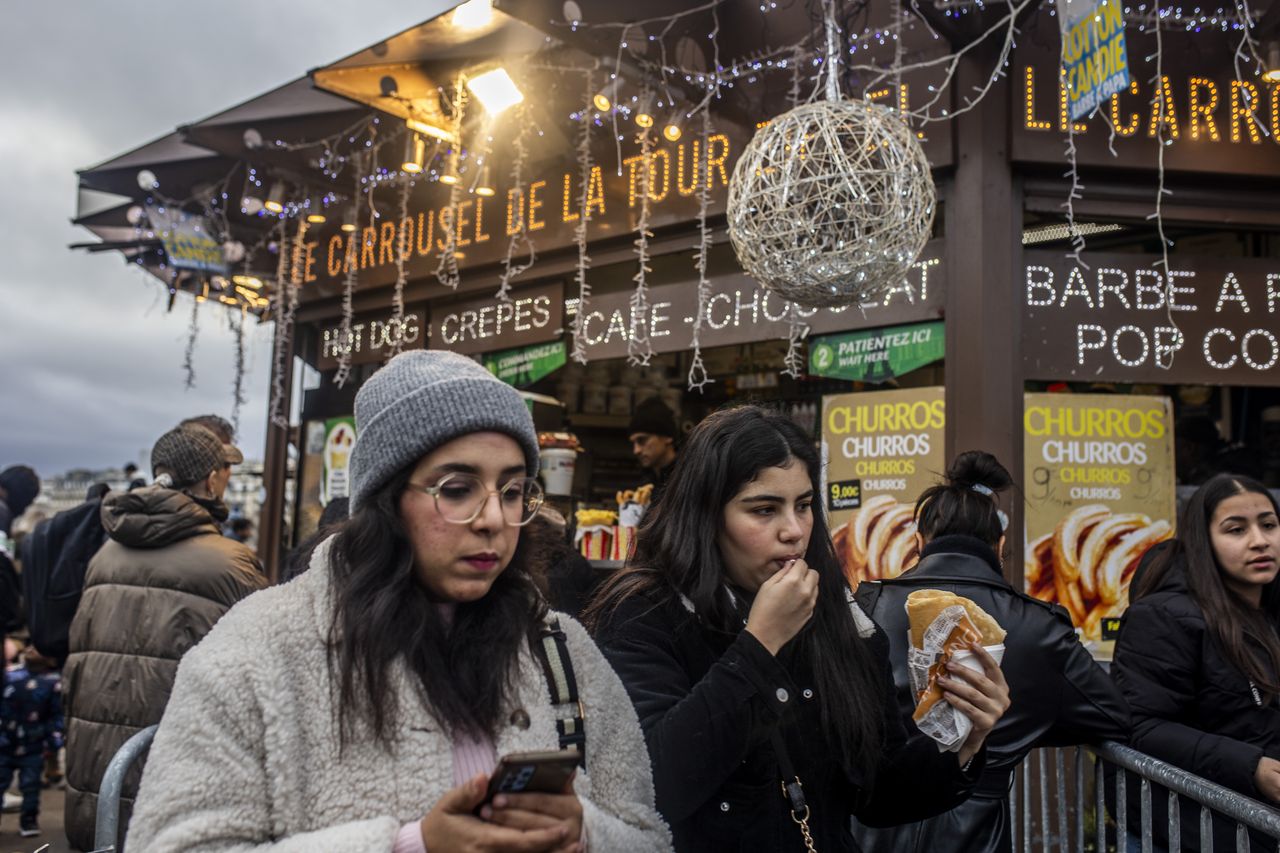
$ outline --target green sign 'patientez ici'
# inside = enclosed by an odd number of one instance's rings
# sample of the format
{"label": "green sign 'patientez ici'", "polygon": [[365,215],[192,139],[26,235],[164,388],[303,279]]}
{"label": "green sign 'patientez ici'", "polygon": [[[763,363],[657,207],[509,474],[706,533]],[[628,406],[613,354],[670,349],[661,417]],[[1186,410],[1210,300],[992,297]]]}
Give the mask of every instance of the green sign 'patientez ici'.
{"label": "green sign 'patientez ici'", "polygon": [[809,371],[811,375],[875,383],[884,382],[944,358],[945,352],[944,323],[940,320],[931,322],[817,337],[811,345]]}
{"label": "green sign 'patientez ici'", "polygon": [[555,341],[550,343],[486,354],[482,362],[488,370],[503,381],[516,387],[524,387],[538,381],[566,364],[566,347],[564,341]]}

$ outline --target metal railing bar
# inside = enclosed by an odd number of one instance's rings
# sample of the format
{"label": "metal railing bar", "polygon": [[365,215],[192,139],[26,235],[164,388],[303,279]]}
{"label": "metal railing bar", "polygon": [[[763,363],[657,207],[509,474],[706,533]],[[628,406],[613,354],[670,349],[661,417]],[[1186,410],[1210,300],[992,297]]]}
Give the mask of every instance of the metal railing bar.
{"label": "metal railing bar", "polygon": [[[1095,773],[1096,797],[1095,810],[1096,849],[1097,853],[1105,853],[1106,849],[1105,838],[1106,818],[1105,801],[1105,786],[1104,761],[1095,757],[1094,762]],[[1081,749],[1079,753],[1083,754],[1085,750]]]}
{"label": "metal railing bar", "polygon": [[1076,801],[1078,805],[1076,817],[1076,825],[1077,831],[1075,837],[1077,851],[1085,851],[1085,814],[1084,810],[1085,798],[1085,763],[1083,750],[1076,748],[1075,753]]}
{"label": "metal railing bar", "polygon": [[1045,765],[1046,759],[1044,751],[1040,751],[1037,755],[1040,787],[1040,809],[1041,849],[1042,853],[1049,853],[1048,843],[1049,839],[1049,827],[1050,817],[1048,798],[1045,794],[1048,789],[1047,785],[1048,773]]}
{"label": "metal railing bar", "polygon": [[1200,825],[1199,829],[1200,837],[1200,850],[1204,853],[1213,853],[1213,847],[1214,841],[1212,829],[1212,818],[1211,811],[1205,806],[1201,805],[1200,810]]}
{"label": "metal railing bar", "polygon": [[1144,776],[1140,778],[1140,825],[1142,853],[1153,853],[1152,793],[1150,780]]}
{"label": "metal railing bar", "polygon": [[[1222,815],[1269,836],[1280,838],[1280,811],[1232,790],[1119,744],[1108,742],[1087,749],[1121,767],[1134,772],[1166,788],[1188,797]],[[1123,797],[1118,795],[1118,801],[1123,802]]]}
{"label": "metal railing bar", "polygon": [[[1057,837],[1059,844],[1059,849],[1065,849],[1071,836],[1068,824],[1066,796],[1057,796]],[[1053,756],[1058,791],[1065,793],[1067,789],[1065,766],[1062,749],[1054,747]],[[1051,849],[1050,839],[1047,839],[1047,849]]]}
{"label": "metal railing bar", "polygon": [[1127,849],[1127,819],[1128,815],[1126,790],[1128,771],[1122,767],[1117,772],[1116,816],[1118,828],[1117,847],[1122,850]]}
{"label": "metal railing bar", "polygon": [[1181,853],[1181,844],[1180,831],[1181,827],[1179,795],[1172,791],[1168,791],[1168,833],[1170,853]]}
{"label": "metal railing bar", "polygon": [[1023,853],[1031,853],[1031,810],[1030,787],[1030,772],[1031,758],[1027,757],[1022,764],[1022,786],[1024,807],[1023,814]]}
{"label": "metal railing bar", "polygon": [[1015,767],[1011,772],[1012,774],[1009,794],[1010,810],[1010,832],[1013,851],[1018,851],[1019,823],[1017,818],[1020,814],[1019,807],[1020,802],[1019,795],[1019,783],[1018,776],[1019,768]]}

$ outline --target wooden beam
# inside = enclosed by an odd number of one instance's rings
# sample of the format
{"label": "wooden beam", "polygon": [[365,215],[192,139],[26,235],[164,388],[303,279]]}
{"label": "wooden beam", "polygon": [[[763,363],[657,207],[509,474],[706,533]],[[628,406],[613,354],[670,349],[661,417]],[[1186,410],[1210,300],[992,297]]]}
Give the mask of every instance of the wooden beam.
{"label": "wooden beam", "polygon": [[[1014,181],[1009,153],[1010,137],[1009,84],[1007,78],[999,80],[977,106],[955,118],[956,170],[945,204],[946,263],[950,273],[946,300],[946,454],[948,461],[964,450],[983,450],[995,455],[1021,486],[1023,468],[1021,318],[1017,271],[1021,268],[1022,196]],[[985,83],[998,60],[1000,45],[993,41],[978,46],[961,60],[954,86],[963,93]],[[1022,572],[1022,502],[1015,497],[1007,502],[1012,521],[1007,535],[1011,558],[1005,567],[1008,578],[1020,588]]]}

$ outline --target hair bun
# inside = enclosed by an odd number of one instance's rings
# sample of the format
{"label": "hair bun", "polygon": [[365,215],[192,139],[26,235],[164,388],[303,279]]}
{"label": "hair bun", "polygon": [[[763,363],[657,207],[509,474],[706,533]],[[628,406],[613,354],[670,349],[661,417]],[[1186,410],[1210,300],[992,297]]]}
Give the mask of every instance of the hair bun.
{"label": "hair bun", "polygon": [[949,485],[970,488],[978,484],[984,486],[998,493],[1012,485],[1012,479],[1009,473],[994,456],[984,451],[966,451],[956,457],[947,470],[945,475]]}

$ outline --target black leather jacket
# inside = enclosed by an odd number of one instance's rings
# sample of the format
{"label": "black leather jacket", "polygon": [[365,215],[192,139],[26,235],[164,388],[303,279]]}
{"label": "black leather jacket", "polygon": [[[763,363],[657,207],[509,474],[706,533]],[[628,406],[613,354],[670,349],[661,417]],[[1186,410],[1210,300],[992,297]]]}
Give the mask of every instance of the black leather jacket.
{"label": "black leather jacket", "polygon": [[[965,774],[953,755],[939,753],[934,742],[917,731],[907,731],[896,709],[886,704],[881,765],[866,769],[843,767],[823,737],[815,685],[804,667],[784,650],[776,659],[747,631],[730,638],[714,637],[676,597],[636,596],[627,600],[599,626],[596,639],[634,702],[652,759],[657,807],[672,828],[676,853],[803,853],[805,846],[780,788],[781,770],[770,736],[777,730],[811,807],[810,825],[816,849],[825,853],[852,853],[859,850],[850,834],[850,813],[879,825],[918,820],[953,807],[966,797],[981,770],[983,751]],[[890,677],[884,634],[877,632],[865,639],[882,662],[886,690]]]}
{"label": "black leather jacket", "polygon": [[863,830],[856,833],[864,851],[1011,851],[1008,793],[1013,771],[1032,748],[1058,746],[1105,739],[1126,740],[1130,725],[1129,708],[1111,680],[1078,641],[1066,610],[1017,592],[1003,577],[994,551],[978,539],[965,536],[944,536],[929,542],[918,565],[896,579],[863,583],[856,594],[860,605],[888,635],[898,702],[904,714],[910,715],[916,703],[907,676],[908,623],[904,604],[909,593],[921,589],[942,589],[972,599],[1007,631],[1002,671],[1010,687],[1011,706],[987,739],[987,766],[971,799],[948,813],[915,825],[883,830]]}

